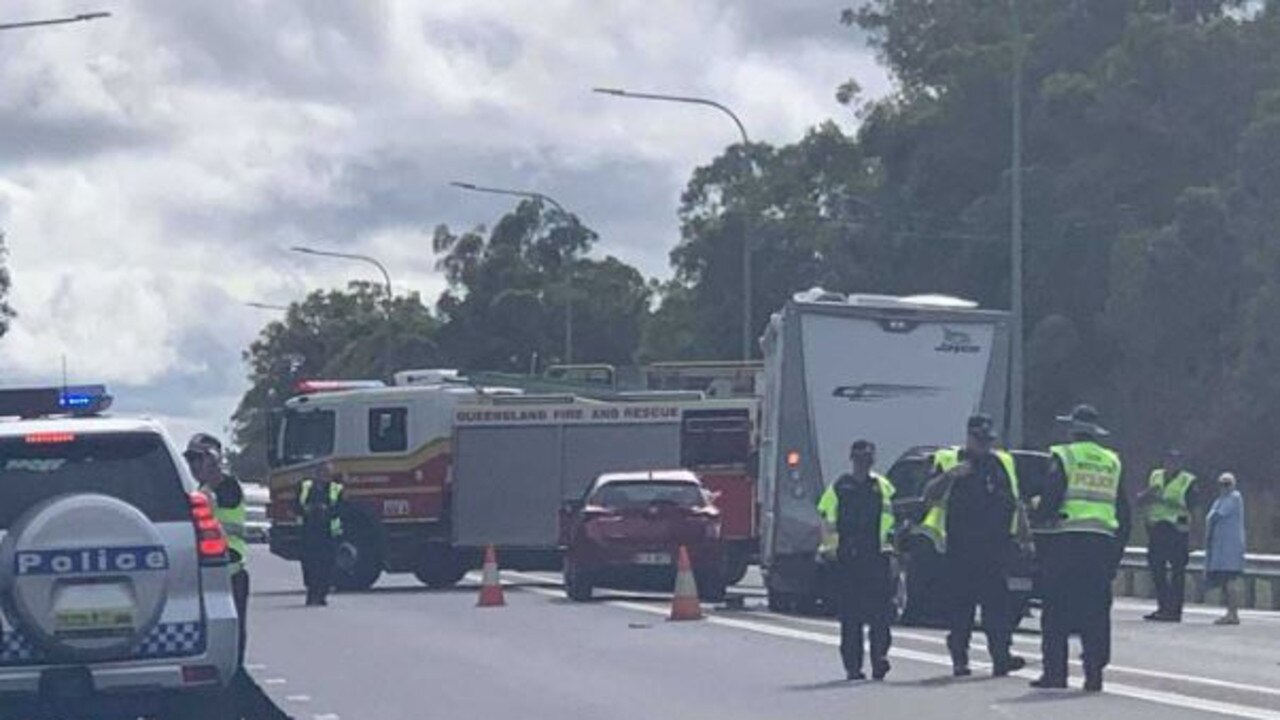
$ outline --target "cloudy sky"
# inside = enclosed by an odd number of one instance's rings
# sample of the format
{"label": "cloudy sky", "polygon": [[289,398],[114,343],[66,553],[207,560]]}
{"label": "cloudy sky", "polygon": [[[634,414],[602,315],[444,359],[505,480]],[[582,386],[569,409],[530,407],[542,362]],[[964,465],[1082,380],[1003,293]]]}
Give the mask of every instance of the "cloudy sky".
{"label": "cloudy sky", "polygon": [[288,303],[314,289],[372,277],[368,267],[284,252],[298,243],[373,254],[389,265],[396,285],[434,298],[442,288],[427,232],[441,221],[458,227],[490,222],[510,206],[501,198],[469,194],[447,187],[451,179],[538,189],[560,200],[601,233],[600,253],[615,254],[651,275],[667,276],[667,253],[677,240],[676,204],[689,173],[737,137],[729,120],[707,109],[614,99],[590,93],[598,85],[716,97],[736,109],[755,140],[791,142],[817,121],[833,118],[851,128],[852,117],[833,100],[835,86],[853,76],[874,96],[887,92],[889,82],[860,38],[837,22],[844,0],[4,0],[0,22],[110,9],[112,19],[52,28],[0,32],[0,227],[6,232],[18,320],[0,343],[0,385],[57,380],[65,354],[73,381],[108,380],[122,409],[159,415],[181,436],[198,427],[222,428],[246,384],[239,353],[271,315],[244,302]]}

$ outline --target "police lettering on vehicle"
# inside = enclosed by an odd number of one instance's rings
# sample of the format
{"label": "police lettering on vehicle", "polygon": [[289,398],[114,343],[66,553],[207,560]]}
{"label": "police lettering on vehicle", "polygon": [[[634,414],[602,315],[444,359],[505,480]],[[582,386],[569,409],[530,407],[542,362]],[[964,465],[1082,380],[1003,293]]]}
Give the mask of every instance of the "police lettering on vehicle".
{"label": "police lettering on vehicle", "polygon": [[75,575],[166,570],[168,566],[167,555],[163,546],[133,546],[128,547],[80,548],[45,550],[19,551],[15,554],[14,571],[17,576],[42,575]]}

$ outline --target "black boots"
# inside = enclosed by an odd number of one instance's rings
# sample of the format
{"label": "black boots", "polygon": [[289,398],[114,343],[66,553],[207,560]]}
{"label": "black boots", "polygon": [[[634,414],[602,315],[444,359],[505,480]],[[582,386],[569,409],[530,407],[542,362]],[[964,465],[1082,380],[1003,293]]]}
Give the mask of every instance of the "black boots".
{"label": "black boots", "polygon": [[993,663],[993,675],[996,677],[1004,677],[1012,673],[1024,669],[1027,663],[1024,657],[1013,655],[1009,655],[1004,657],[996,659]]}

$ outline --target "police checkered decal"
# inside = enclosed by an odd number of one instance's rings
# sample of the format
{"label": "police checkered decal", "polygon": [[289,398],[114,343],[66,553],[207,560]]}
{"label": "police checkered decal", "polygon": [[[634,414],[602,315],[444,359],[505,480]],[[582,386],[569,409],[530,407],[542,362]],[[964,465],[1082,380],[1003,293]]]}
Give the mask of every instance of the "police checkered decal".
{"label": "police checkered decal", "polygon": [[[134,650],[133,657],[142,658],[158,658],[194,655],[204,650],[205,639],[202,625],[197,622],[160,624],[153,628]],[[0,665],[11,665],[37,663],[44,660],[44,653],[17,630],[5,630],[0,638]]]}
{"label": "police checkered decal", "polygon": [[203,649],[204,640],[201,623],[186,623],[162,624],[156,626],[138,646],[137,655],[144,657],[168,657],[194,654]]}
{"label": "police checkered decal", "polygon": [[35,659],[37,655],[37,650],[26,638],[17,632],[5,630],[0,638],[0,664],[9,664],[25,662],[29,662]]}

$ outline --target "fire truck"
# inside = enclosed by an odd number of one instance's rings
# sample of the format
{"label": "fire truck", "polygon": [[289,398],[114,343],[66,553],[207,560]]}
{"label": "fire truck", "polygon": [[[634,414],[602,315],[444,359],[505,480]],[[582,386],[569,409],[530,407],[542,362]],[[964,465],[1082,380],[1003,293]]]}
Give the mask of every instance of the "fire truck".
{"label": "fire truck", "polygon": [[558,522],[565,502],[578,499],[586,485],[599,473],[612,470],[686,468],[698,473],[722,510],[722,533],[730,548],[726,578],[731,581],[743,574],[756,548],[755,429],[758,404],[752,399],[708,399],[701,392],[564,394],[532,394],[512,385],[483,384],[452,371],[408,371],[396,374],[395,383],[302,382],[273,429],[270,517],[272,553],[289,560],[299,557],[300,520],[295,507],[299,482],[327,462],[344,481],[349,513],[344,518],[344,539],[356,547],[355,562],[339,571],[340,588],[369,588],[383,572],[412,573],[430,587],[448,587],[477,565],[483,547],[493,543],[503,552],[505,566],[529,569],[559,569],[561,552]]}

